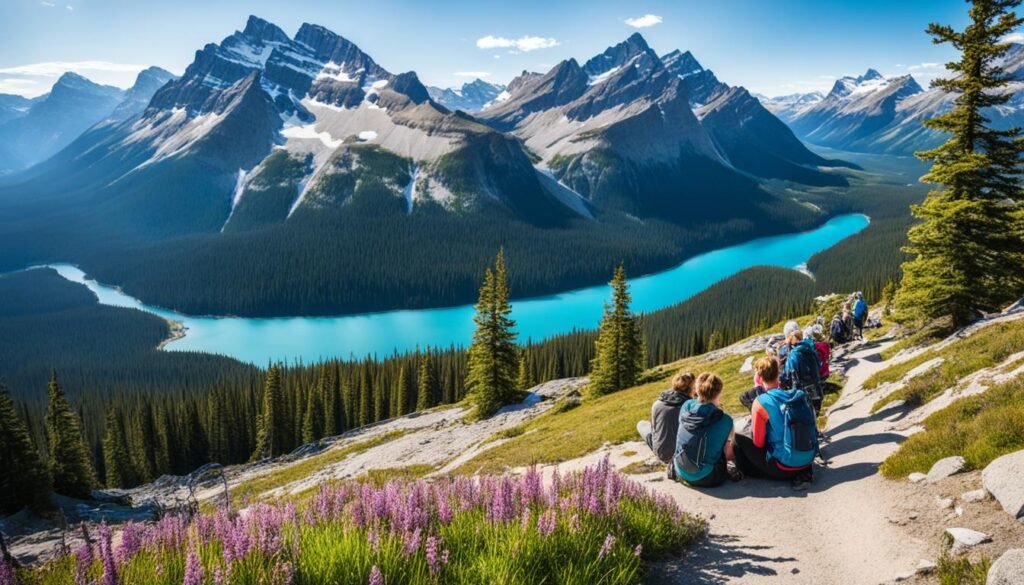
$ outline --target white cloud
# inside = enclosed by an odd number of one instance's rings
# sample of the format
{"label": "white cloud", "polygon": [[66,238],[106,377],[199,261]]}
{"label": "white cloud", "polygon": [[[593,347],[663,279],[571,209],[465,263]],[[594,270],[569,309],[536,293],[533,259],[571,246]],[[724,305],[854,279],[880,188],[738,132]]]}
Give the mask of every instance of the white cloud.
{"label": "white cloud", "polygon": [[1001,39],[1003,42],[1020,43],[1024,43],[1024,33],[1019,32],[1015,32],[1007,35]]}
{"label": "white cloud", "polygon": [[936,71],[945,67],[942,64],[938,63],[925,62],[925,63],[916,64],[908,66],[907,69],[909,71],[920,71],[924,72],[929,71]]}
{"label": "white cloud", "polygon": [[4,68],[0,68],[0,73],[46,77],[57,77],[69,71],[80,73],[94,71],[124,73],[138,73],[147,67],[143,65],[114,63],[105,61],[85,61],[71,62],[53,61],[22,65]]}
{"label": "white cloud", "polygon": [[27,94],[29,95],[41,93],[45,91],[35,87],[39,85],[38,81],[30,79],[14,78],[7,78],[5,79],[0,79],[0,93],[17,94]]}
{"label": "white cloud", "polygon": [[663,18],[660,16],[652,14],[646,14],[640,17],[628,18],[623,22],[629,26],[636,28],[645,28],[657,25],[663,22]]}
{"label": "white cloud", "polygon": [[69,11],[73,11],[74,10],[73,6],[69,5],[66,5],[66,9]]}
{"label": "white cloud", "polygon": [[490,72],[476,71],[460,71],[453,74],[458,77],[485,78],[489,77],[492,75]]}
{"label": "white cloud", "polygon": [[476,41],[476,46],[481,49],[487,50],[504,48],[511,49],[516,52],[526,52],[558,46],[560,42],[553,38],[549,38],[534,36],[524,36],[518,39],[512,39],[504,37],[496,37],[492,35],[488,35],[480,38]]}
{"label": "white cloud", "polygon": [[55,3],[45,0],[43,0],[39,3],[43,6],[53,8],[51,7],[55,7]]}

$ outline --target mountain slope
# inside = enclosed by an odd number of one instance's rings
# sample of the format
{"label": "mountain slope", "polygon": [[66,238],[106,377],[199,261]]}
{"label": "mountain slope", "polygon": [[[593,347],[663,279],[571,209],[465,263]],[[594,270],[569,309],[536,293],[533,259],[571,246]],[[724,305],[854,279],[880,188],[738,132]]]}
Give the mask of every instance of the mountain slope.
{"label": "mountain slope", "polygon": [[60,77],[45,99],[34,102],[24,115],[11,120],[0,126],[0,142],[5,150],[5,155],[0,160],[0,172],[10,172],[25,168],[54,154],[69,144],[89,127],[109,116],[122,100],[125,93],[118,88],[98,85],[79,75],[69,72]]}
{"label": "mountain slope", "polygon": [[463,84],[459,89],[449,88],[427,87],[428,92],[432,100],[451,110],[461,110],[472,113],[477,112],[503,100],[509,95],[505,91],[504,85],[490,83],[476,78],[473,82]]}

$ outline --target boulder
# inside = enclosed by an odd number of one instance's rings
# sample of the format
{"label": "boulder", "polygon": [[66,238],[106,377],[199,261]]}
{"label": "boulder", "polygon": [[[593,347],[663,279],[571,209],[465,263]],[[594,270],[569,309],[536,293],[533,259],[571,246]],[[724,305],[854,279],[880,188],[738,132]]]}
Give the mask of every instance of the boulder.
{"label": "boulder", "polygon": [[952,540],[952,552],[961,552],[969,548],[991,541],[991,537],[987,534],[966,528],[958,527],[946,528],[946,533]]}
{"label": "boulder", "polygon": [[1002,554],[991,566],[987,575],[986,585],[1024,585],[1024,549],[1009,549]]}
{"label": "boulder", "polygon": [[942,459],[936,462],[931,468],[925,478],[925,483],[934,483],[965,470],[966,463],[963,457],[959,456],[954,456]]}
{"label": "boulder", "polygon": [[740,373],[747,373],[753,371],[753,366],[754,356],[748,356],[741,366],[739,370]]}
{"label": "boulder", "polygon": [[911,483],[919,483],[926,479],[927,475],[923,473],[917,472],[909,474],[908,479]]}
{"label": "boulder", "polygon": [[933,561],[927,559],[923,559],[919,561],[916,567],[916,574],[930,574],[934,572],[937,568],[937,564]]}
{"label": "boulder", "polygon": [[975,503],[980,502],[986,499],[987,495],[986,491],[982,489],[966,492],[961,494],[960,498],[963,502],[970,503]]}
{"label": "boulder", "polygon": [[954,504],[954,500],[951,498],[947,498],[937,497],[936,502],[937,506],[941,509],[949,509],[953,508]]}
{"label": "boulder", "polygon": [[1024,449],[998,458],[991,462],[982,472],[982,479],[984,487],[1000,504],[1007,513],[1024,523]]}

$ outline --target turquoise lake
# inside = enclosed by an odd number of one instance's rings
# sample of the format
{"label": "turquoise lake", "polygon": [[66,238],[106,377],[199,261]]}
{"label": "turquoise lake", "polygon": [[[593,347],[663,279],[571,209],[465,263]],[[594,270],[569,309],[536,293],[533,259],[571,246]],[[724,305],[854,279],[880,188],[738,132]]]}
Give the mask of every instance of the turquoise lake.
{"label": "turquoise lake", "polygon": [[[144,304],[114,288],[87,279],[79,268],[65,264],[50,265],[68,280],[85,284],[97,295],[101,304],[137,308],[185,325],[186,335],[165,345],[166,350],[218,353],[261,366],[276,360],[314,362],[327,358],[391,354],[428,346],[468,345],[472,334],[473,305],[423,310],[406,310],[335,317],[246,318],[231,317],[195,317]],[[868,226],[870,218],[857,214],[837,216],[813,231],[758,239],[696,256],[669,270],[630,280],[634,311],[650,312],[681,302],[729,276],[754,266],[775,266],[804,270],[808,259]],[[514,300],[512,306],[520,341],[539,340],[575,329],[592,329],[599,323],[604,302],[611,296],[609,286],[601,285],[543,297]]]}

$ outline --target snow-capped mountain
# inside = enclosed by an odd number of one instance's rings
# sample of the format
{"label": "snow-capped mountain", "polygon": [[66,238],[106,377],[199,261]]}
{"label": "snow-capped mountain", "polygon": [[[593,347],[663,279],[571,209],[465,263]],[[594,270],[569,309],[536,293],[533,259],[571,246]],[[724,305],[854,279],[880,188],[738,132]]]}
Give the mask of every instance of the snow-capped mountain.
{"label": "snow-capped mountain", "polygon": [[814,91],[805,93],[797,93],[773,97],[769,97],[761,95],[755,95],[763,105],[780,119],[787,123],[800,115],[805,111],[825,98],[825,95],[819,91]]}
{"label": "snow-capped mountain", "polygon": [[[391,74],[349,40],[317,25],[303,24],[293,38],[271,23],[251,16],[245,28],[218,43],[203,47],[181,77],[165,83],[140,115],[99,125],[58,156],[30,173],[45,182],[60,174],[49,190],[68,183],[92,186],[91,196],[117,208],[134,232],[148,236],[222,230],[233,231],[287,220],[293,214],[351,203],[364,181],[387,169],[391,175],[373,195],[384,196],[408,209],[433,203],[451,211],[466,212],[496,205],[529,220],[547,224],[578,212],[541,184],[543,179],[515,139],[434,103],[414,73]],[[76,171],[89,178],[76,180]]]}
{"label": "snow-capped mountain", "polygon": [[124,120],[141,113],[148,105],[155,93],[168,82],[176,78],[173,74],[159,67],[149,67],[139,73],[133,86],[124,93],[122,102],[116,107],[109,117],[115,120]]}
{"label": "snow-capped mountain", "polygon": [[[580,65],[574,58],[561,62],[544,75],[524,74],[508,84],[509,99],[479,113],[478,117],[498,129],[516,134],[540,159],[539,166],[549,168],[554,177],[599,207],[612,206],[637,215],[656,214],[665,217],[686,213],[685,201],[700,200],[712,190],[742,199],[760,197],[750,176],[799,180],[815,184],[838,184],[842,179],[813,167],[830,163],[808,151],[785,126],[742,88],[730,88],[701,66],[691,54],[674,51],[660,58],[638,33]],[[721,184],[733,184],[733,189],[721,189]]]}
{"label": "snow-capped mountain", "polygon": [[33,102],[34,101],[19,95],[0,94],[0,125],[15,118],[21,117],[27,114]]}
{"label": "snow-capped mountain", "polygon": [[480,79],[476,79],[471,82],[463,84],[460,88],[442,88],[427,86],[428,93],[433,100],[451,110],[460,110],[473,113],[500,102],[507,98],[508,94],[504,85],[490,83]]}

